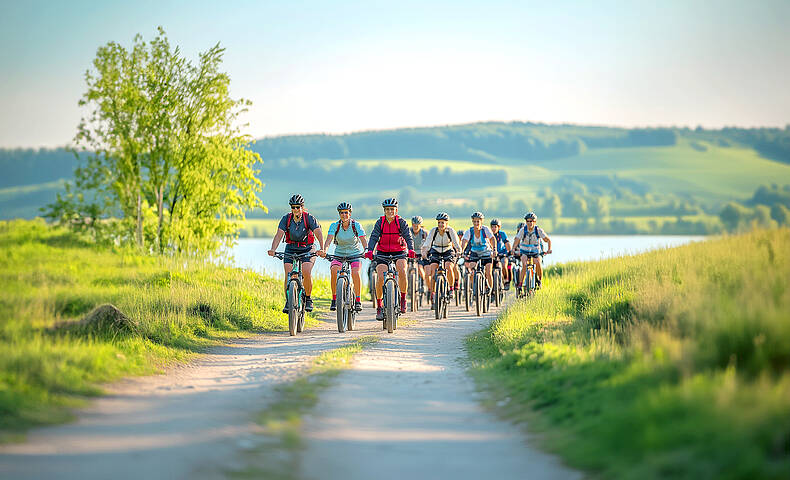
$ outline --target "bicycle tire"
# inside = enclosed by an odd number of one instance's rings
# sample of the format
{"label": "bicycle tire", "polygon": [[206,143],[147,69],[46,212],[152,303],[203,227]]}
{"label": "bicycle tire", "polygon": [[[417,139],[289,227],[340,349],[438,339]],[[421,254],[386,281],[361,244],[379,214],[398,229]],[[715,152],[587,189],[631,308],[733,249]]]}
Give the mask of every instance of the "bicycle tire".
{"label": "bicycle tire", "polygon": [[410,304],[410,309],[413,313],[417,311],[417,302],[418,286],[417,281],[418,277],[416,268],[411,268],[409,274],[409,297],[411,305]]}
{"label": "bicycle tire", "polygon": [[384,287],[385,287],[384,298],[384,313],[385,317],[384,322],[388,333],[393,333],[395,326],[395,310],[396,306],[395,297],[396,294],[394,286],[394,281],[390,280],[385,282]]}
{"label": "bicycle tire", "polygon": [[295,336],[298,322],[298,287],[295,281],[292,281],[288,283],[286,294],[288,306],[288,327],[290,336]]}
{"label": "bicycle tire", "polygon": [[464,276],[463,283],[465,308],[468,313],[471,309],[471,301],[470,297],[471,293],[468,274]]}
{"label": "bicycle tire", "polygon": [[373,309],[377,308],[376,289],[376,283],[377,273],[375,268],[368,271],[369,283],[369,291]]}
{"label": "bicycle tire", "polygon": [[300,289],[299,293],[300,301],[300,307],[298,310],[299,316],[298,314],[298,319],[296,331],[299,333],[303,332],[305,323],[305,295],[304,290]]}
{"label": "bicycle tire", "polygon": [[439,275],[438,274],[434,281],[435,285],[434,294],[434,305],[435,319],[441,319],[441,312],[443,301],[443,295],[444,277]]}
{"label": "bicycle tire", "polygon": [[337,323],[338,332],[343,334],[346,330],[348,322],[348,317],[346,291],[346,285],[347,281],[344,276],[338,276],[336,286],[336,301]]}
{"label": "bicycle tire", "polygon": [[482,303],[482,283],[480,279],[481,275],[475,274],[473,282],[474,298],[476,313],[477,317],[481,315]]}
{"label": "bicycle tire", "polygon": [[441,317],[445,319],[447,318],[447,311],[450,301],[449,286],[449,282],[445,277],[444,282],[444,290],[442,306],[442,313]]}
{"label": "bicycle tire", "polygon": [[500,299],[499,295],[500,287],[501,276],[499,271],[495,270],[493,273],[493,288],[494,302],[496,307],[499,307],[500,303]]}

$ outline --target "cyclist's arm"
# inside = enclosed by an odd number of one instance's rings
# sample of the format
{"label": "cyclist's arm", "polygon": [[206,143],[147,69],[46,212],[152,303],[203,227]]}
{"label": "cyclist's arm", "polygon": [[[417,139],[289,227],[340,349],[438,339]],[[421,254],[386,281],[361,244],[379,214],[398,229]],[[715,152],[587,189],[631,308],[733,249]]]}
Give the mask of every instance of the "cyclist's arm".
{"label": "cyclist's arm", "polygon": [[372,252],[375,248],[380,238],[381,234],[381,219],[379,218],[374,225],[374,227],[370,235],[369,241],[367,245],[367,250]]}
{"label": "cyclist's arm", "polygon": [[400,232],[401,236],[406,240],[408,251],[414,251],[414,241],[411,230],[408,225],[406,221],[399,217],[400,225]]}
{"label": "cyclist's arm", "polygon": [[324,244],[323,233],[320,226],[317,227],[317,228],[313,230],[313,232],[315,236],[318,240],[319,242],[319,246],[321,251],[324,251]]}
{"label": "cyclist's arm", "polygon": [[271,251],[275,251],[282,239],[285,234],[284,230],[278,228],[278,230],[274,238],[273,239],[272,244],[270,249]]}
{"label": "cyclist's arm", "polygon": [[514,241],[511,252],[515,253],[518,246],[519,246],[521,238],[517,235],[514,239]]}
{"label": "cyclist's arm", "polygon": [[551,253],[552,249],[552,244],[551,239],[547,236],[546,235],[543,239],[546,241],[548,248],[547,253]]}
{"label": "cyclist's arm", "polygon": [[367,239],[365,235],[362,235],[358,237],[363,247],[363,251],[367,249]]}
{"label": "cyclist's arm", "polygon": [[459,253],[463,251],[461,247],[457,233],[454,229],[449,230],[451,231],[450,235],[451,239],[453,245]]}
{"label": "cyclist's arm", "polygon": [[431,230],[426,237],[426,238],[423,242],[420,253],[421,253],[421,256],[425,258],[431,246],[429,240],[428,242],[428,238],[432,238],[432,234],[433,230],[432,228]]}

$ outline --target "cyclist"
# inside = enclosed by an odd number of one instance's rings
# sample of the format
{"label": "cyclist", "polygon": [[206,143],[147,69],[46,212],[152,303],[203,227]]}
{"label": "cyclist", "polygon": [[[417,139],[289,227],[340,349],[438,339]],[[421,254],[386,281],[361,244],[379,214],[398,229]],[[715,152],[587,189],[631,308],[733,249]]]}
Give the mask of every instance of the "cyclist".
{"label": "cyclist", "polygon": [[[412,226],[411,231],[414,242],[414,249],[416,252],[421,250],[423,243],[427,237],[428,233],[422,226],[423,222],[423,218],[418,215],[411,218]],[[422,258],[418,258],[416,262],[419,275],[423,281],[423,284],[426,284],[425,273],[425,268],[429,266],[429,262]]]}
{"label": "cyclist", "polygon": [[[313,310],[313,303],[311,298],[312,288],[311,272],[313,267],[313,259],[316,237],[318,241],[318,254],[322,254],[324,249],[323,235],[318,221],[304,209],[304,198],[298,194],[294,194],[289,201],[291,212],[282,217],[268,254],[274,257],[275,251],[284,236],[286,242],[285,253],[297,255],[312,253],[310,260],[302,263],[302,270],[305,294],[305,311],[309,312]],[[283,262],[286,279],[292,268],[292,259],[284,258]],[[286,305],[283,309],[284,314],[288,312],[287,300]]]}
{"label": "cyclist", "polygon": [[540,227],[536,225],[537,219],[535,212],[530,212],[525,215],[525,225],[519,232],[514,239],[513,250],[518,249],[521,253],[522,270],[519,281],[519,285],[523,285],[527,269],[526,265],[528,258],[533,258],[535,265],[536,287],[540,289],[542,277],[542,271],[541,258],[540,254],[542,249],[541,240],[544,240],[548,246],[546,253],[552,253],[551,247],[552,243],[550,239]]}
{"label": "cyclist", "polygon": [[441,263],[445,266],[450,293],[454,288],[456,279],[455,270],[455,251],[461,251],[460,243],[457,234],[454,229],[448,226],[449,216],[446,212],[441,212],[436,216],[437,226],[431,229],[428,235],[429,240],[423,243],[421,253],[423,258],[429,260],[430,264],[427,272],[429,292],[433,292],[433,275],[437,268]]}
{"label": "cyclist", "polygon": [[[337,256],[346,257],[354,256],[364,252],[367,246],[367,242],[364,229],[360,224],[351,218],[352,207],[351,203],[344,202],[336,206],[340,220],[331,224],[328,230],[326,242],[327,247],[333,243],[335,244],[334,254]],[[354,285],[355,295],[354,309],[359,313],[362,309],[360,295],[361,291],[360,260],[351,261],[351,271]],[[331,272],[331,281],[332,299],[330,307],[330,311],[336,311],[336,299],[337,295],[336,288],[337,276],[342,266],[341,262],[333,259],[330,266]]]}
{"label": "cyclist", "polygon": [[467,245],[471,246],[470,253],[468,259],[468,268],[474,271],[477,265],[477,262],[481,262],[485,270],[485,277],[487,281],[486,294],[490,293],[491,285],[493,284],[492,273],[492,257],[496,248],[496,245],[493,233],[488,226],[483,225],[484,215],[478,211],[471,215],[473,226],[465,231],[461,247],[462,251],[466,249]]}
{"label": "cyclist", "polygon": [[[373,260],[373,250],[377,250],[376,265],[378,280],[376,284],[377,308],[376,320],[384,320],[382,305],[383,283],[389,260],[408,251],[408,258],[415,258],[414,245],[410,229],[406,222],[397,215],[398,203],[395,198],[388,198],[381,203],[385,214],[377,220],[373,228],[367,247],[366,258]],[[406,297],[407,291],[406,260],[402,258],[395,261],[398,274],[398,283],[401,293],[400,304],[402,313],[406,313]]]}
{"label": "cyclist", "polygon": [[495,218],[490,221],[490,227],[496,240],[496,250],[498,254],[505,255],[501,260],[501,265],[505,290],[508,290],[510,285],[510,272],[508,266],[508,259],[507,255],[509,255],[511,248],[511,246],[506,234],[501,228],[501,223],[499,219]]}

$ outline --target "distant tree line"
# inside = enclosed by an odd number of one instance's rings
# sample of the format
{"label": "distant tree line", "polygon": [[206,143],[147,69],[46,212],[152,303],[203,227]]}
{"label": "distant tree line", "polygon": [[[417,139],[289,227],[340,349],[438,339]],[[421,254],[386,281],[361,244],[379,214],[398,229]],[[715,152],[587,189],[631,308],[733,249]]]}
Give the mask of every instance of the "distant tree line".
{"label": "distant tree line", "polygon": [[78,161],[73,152],[63,148],[55,149],[0,149],[0,188],[4,188],[14,186],[31,185],[50,182],[62,179],[71,179]]}
{"label": "distant tree line", "polygon": [[767,186],[762,186],[757,189],[750,200],[743,204],[732,201],[727,203],[722,209],[719,215],[722,223],[728,231],[733,232],[750,229],[754,227],[771,228],[778,226],[790,226],[790,185],[781,186],[774,184]]}

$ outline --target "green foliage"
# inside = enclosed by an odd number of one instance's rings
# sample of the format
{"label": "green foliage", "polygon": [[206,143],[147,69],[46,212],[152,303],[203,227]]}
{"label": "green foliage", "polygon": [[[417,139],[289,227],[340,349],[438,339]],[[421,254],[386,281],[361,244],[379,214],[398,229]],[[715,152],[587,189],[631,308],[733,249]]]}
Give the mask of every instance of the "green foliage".
{"label": "green foliage", "polygon": [[[150,373],[171,362],[182,360],[229,337],[264,331],[283,331],[288,321],[282,312],[282,281],[261,277],[253,272],[220,266],[195,260],[141,255],[128,248],[118,247],[110,251],[97,248],[92,240],[69,229],[48,227],[41,221],[0,222],[0,330],[0,436],[36,424],[67,420],[67,408],[79,402],[84,396],[98,394],[98,384],[126,375]],[[64,327],[97,306],[110,302],[135,323],[135,328],[128,331]],[[316,287],[321,294],[328,291],[328,282],[318,281]]]}
{"label": "green foliage", "polygon": [[546,446],[562,455],[571,465],[591,471],[601,478],[787,478],[790,473],[790,335],[790,229],[762,231],[601,262],[572,263],[548,268],[543,288],[533,300],[515,303],[486,330],[469,340],[473,356],[479,362],[474,372],[496,399],[508,398],[500,412],[516,421],[529,421],[530,430],[541,432]]}
{"label": "green foliage", "polygon": [[[161,27],[158,36],[147,43],[137,34],[130,50],[113,41],[99,48],[91,70],[86,73],[87,90],[79,104],[88,110],[79,125],[75,142],[83,152],[83,163],[75,171],[74,179],[48,208],[46,216],[62,224],[93,232],[98,237],[105,235],[122,242],[133,242],[139,247],[148,246],[160,252],[171,249],[180,252],[212,252],[233,239],[246,210],[264,206],[255,194],[263,187],[254,168],[261,158],[248,149],[251,138],[241,134],[237,122],[249,102],[229,98],[229,76],[220,70],[224,50],[217,45],[202,53],[196,66],[183,58],[178,48],[172,49]],[[107,223],[106,218],[119,219]]]}

